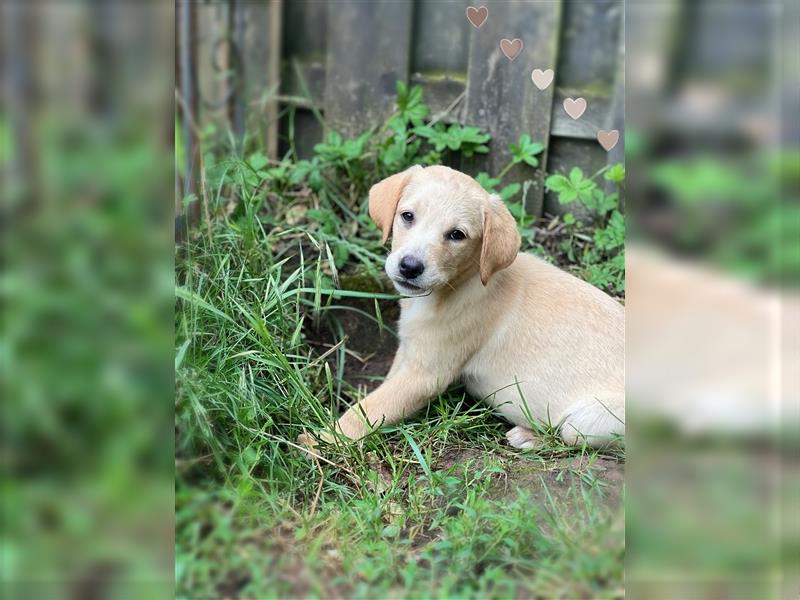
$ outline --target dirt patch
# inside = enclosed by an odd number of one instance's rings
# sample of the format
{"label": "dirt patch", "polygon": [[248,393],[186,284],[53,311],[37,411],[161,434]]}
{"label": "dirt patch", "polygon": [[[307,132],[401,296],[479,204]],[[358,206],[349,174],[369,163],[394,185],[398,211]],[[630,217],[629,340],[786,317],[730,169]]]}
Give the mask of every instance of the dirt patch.
{"label": "dirt patch", "polygon": [[601,455],[594,456],[577,454],[570,456],[547,457],[521,452],[517,454],[512,450],[500,457],[475,448],[449,449],[433,466],[439,470],[463,467],[474,473],[493,465],[499,465],[503,472],[495,477],[490,490],[491,497],[497,500],[512,499],[520,489],[527,490],[538,504],[545,504],[551,496],[555,502],[568,504],[575,499],[570,497],[578,487],[591,485],[599,491],[598,498],[602,504],[611,510],[621,509],[624,478],[624,463],[614,458]]}
{"label": "dirt patch", "polygon": [[[398,344],[394,331],[399,314],[399,303],[393,300],[379,301],[378,306],[383,328],[377,323],[375,300],[346,298],[335,302],[340,308],[330,311],[318,330],[309,332],[309,339],[321,354],[341,341],[341,334],[345,336],[344,346],[345,352],[344,367],[341,379],[354,388],[360,388],[365,392],[371,391],[379,385],[390,369]],[[382,293],[390,292],[386,284],[380,284],[363,274],[342,274],[342,285],[344,289]],[[339,358],[335,352],[326,358],[332,373],[337,374]]]}

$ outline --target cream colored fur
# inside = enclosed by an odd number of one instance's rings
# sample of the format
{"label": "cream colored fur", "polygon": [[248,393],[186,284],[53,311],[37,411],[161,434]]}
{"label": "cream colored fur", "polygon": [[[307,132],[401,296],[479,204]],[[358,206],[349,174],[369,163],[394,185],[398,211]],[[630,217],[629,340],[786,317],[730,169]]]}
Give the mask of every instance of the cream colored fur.
{"label": "cream colored fur", "polygon": [[[485,400],[515,427],[508,434],[510,444],[523,448],[535,446],[530,419],[559,425],[563,440],[571,444],[602,445],[624,430],[624,312],[621,305],[598,289],[532,255],[518,253],[519,239],[515,222],[499,198],[488,195],[472,178],[446,167],[415,167],[375,185],[370,194],[370,213],[386,235],[392,234],[392,250],[385,267],[400,292],[413,297],[403,298],[398,329],[400,345],[386,381],[340,418],[336,429],[349,438],[360,438],[376,427],[395,423],[415,413],[453,382],[461,379],[471,395]],[[425,270],[409,289],[399,272],[398,262],[409,253],[424,261]],[[451,241],[447,233],[456,228],[468,235],[466,240]],[[413,214],[413,224],[406,223],[403,214]]]}

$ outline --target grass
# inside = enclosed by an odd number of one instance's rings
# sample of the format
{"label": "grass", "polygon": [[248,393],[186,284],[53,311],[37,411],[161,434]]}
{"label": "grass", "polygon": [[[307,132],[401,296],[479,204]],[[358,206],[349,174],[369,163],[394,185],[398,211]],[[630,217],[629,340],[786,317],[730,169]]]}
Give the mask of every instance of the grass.
{"label": "grass", "polygon": [[[411,422],[374,433],[361,445],[327,447],[322,460],[312,460],[293,445],[301,431],[330,427],[337,415],[363,392],[341,377],[349,348],[340,340],[325,358],[310,343],[345,326],[336,313],[356,308],[320,290],[319,277],[330,259],[323,247],[312,258],[300,232],[267,232],[259,219],[246,217],[218,222],[188,245],[179,271],[176,370],[176,487],[177,583],[180,596],[296,597],[301,596],[404,597],[614,597],[622,594],[623,545],[618,483],[608,484],[597,469],[615,469],[617,457],[560,446],[555,435],[537,452],[520,453],[502,444],[507,424],[456,388],[432,402],[427,411]],[[276,255],[285,244],[297,244],[296,259]],[[376,335],[383,310],[377,302],[378,314],[370,314]],[[361,292],[361,303],[381,295]]]}
{"label": "grass", "polygon": [[[300,433],[330,429],[338,415],[383,380],[395,346],[396,296],[383,284],[380,234],[366,215],[366,191],[376,180],[414,164],[446,163],[450,154],[486,154],[489,136],[472,127],[443,124],[442,115],[430,115],[419,89],[398,86],[397,112],[381,127],[351,141],[331,133],[308,160],[296,156],[291,138],[287,156],[275,162],[256,150],[242,160],[229,153],[204,153],[207,187],[201,200],[211,219],[193,232],[176,256],[176,573],[178,596],[271,598],[304,597],[435,597],[439,598],[618,597],[623,595],[622,453],[563,447],[555,430],[544,427],[541,447],[524,453],[506,446],[504,436],[509,425],[455,385],[406,424],[380,429],[358,444],[325,445],[320,458],[309,457],[294,443]],[[524,136],[510,148],[512,160],[496,179],[480,173],[478,180],[489,190],[499,193],[518,217],[525,249],[545,255],[567,268],[615,294],[622,294],[622,273],[612,264],[623,256],[612,217],[618,198],[598,192],[593,176],[550,181],[563,203],[577,202],[594,211],[585,222],[552,218],[540,226],[521,213],[525,201],[523,185],[502,181],[512,164],[537,165],[542,146]]]}

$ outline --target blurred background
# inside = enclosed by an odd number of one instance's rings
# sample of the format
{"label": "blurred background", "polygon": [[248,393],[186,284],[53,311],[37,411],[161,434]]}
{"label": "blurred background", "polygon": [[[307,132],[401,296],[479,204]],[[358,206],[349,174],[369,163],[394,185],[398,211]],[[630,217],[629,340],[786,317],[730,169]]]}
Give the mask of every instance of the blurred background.
{"label": "blurred background", "polygon": [[797,119],[800,89],[797,3],[773,2],[630,2],[626,6],[626,164],[628,171],[626,349],[627,406],[626,589],[629,597],[665,598],[680,597],[798,597],[799,501],[798,418],[800,239],[800,151]]}
{"label": "blurred background", "polygon": [[0,164],[3,265],[0,287],[2,298],[2,521],[0,567],[4,598],[170,597],[173,589],[173,333],[172,215],[173,175],[173,7],[166,3],[88,2],[26,2],[9,0],[0,8],[0,56],[3,106],[0,112]]}

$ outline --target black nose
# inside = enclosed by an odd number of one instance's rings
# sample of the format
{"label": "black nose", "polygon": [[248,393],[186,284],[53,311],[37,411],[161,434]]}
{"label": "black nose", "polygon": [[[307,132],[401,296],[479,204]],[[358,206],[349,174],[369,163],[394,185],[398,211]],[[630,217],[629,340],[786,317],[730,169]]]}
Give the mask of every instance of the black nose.
{"label": "black nose", "polygon": [[407,279],[414,279],[424,272],[424,264],[418,259],[412,256],[407,255],[402,258],[399,264],[400,273]]}

